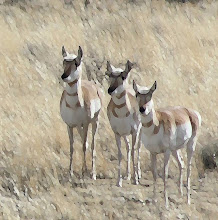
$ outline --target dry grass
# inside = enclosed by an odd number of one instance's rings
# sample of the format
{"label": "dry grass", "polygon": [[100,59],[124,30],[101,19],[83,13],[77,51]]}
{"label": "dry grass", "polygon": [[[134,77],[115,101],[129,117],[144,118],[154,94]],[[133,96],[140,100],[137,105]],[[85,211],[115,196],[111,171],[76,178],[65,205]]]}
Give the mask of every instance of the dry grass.
{"label": "dry grass", "polygon": [[[139,83],[150,86],[156,79],[158,88],[154,97],[157,107],[162,107],[168,105],[184,105],[198,110],[201,114],[203,119],[201,135],[199,141],[202,145],[216,138],[218,130],[217,122],[218,118],[218,93],[217,89],[218,81],[218,52],[217,48],[218,40],[217,17],[218,1],[202,2],[195,4],[187,3],[183,4],[160,1],[130,1],[124,0],[119,3],[113,3],[109,0],[100,1],[92,0],[86,7],[83,1],[68,1],[72,4],[63,4],[64,1],[20,1],[11,5],[10,1],[2,0],[0,7],[0,77],[1,105],[0,109],[1,127],[0,142],[1,152],[0,156],[1,206],[3,219],[66,219],[76,218],[77,214],[86,219],[81,203],[91,219],[95,214],[84,205],[86,198],[75,183],[69,183],[67,172],[69,160],[69,144],[66,127],[59,115],[59,104],[62,88],[58,81],[62,71],[61,65],[62,61],[61,52],[62,45],[73,52],[81,45],[84,51],[84,70],[83,77],[98,81],[106,91],[108,82],[102,77],[106,68],[106,61],[110,60],[113,65],[123,67],[127,59],[137,64],[131,76]],[[99,178],[107,178],[108,182],[104,189],[100,182],[91,184],[99,194],[112,188],[115,190],[115,197],[119,194],[119,190],[112,187],[116,174],[117,160],[110,159],[118,157],[113,134],[109,126],[105,110],[109,98],[106,93],[97,143],[97,169]],[[108,213],[105,218],[115,219],[120,216],[116,213],[119,209],[114,204],[108,212],[110,198],[103,206],[92,201],[90,207],[94,207],[100,212],[97,218],[102,219],[103,214]],[[76,172],[81,173],[81,146],[80,139],[76,137],[74,163]],[[145,177],[149,166],[149,162],[147,152],[143,150],[142,163]],[[146,216],[152,214],[158,218],[163,209],[157,211],[146,209]],[[195,209],[200,203],[194,202],[195,212],[202,218],[204,211]],[[135,211],[125,210],[121,216],[131,215]],[[173,177],[177,170],[174,163],[171,167]],[[195,182],[198,174],[194,168],[193,181]],[[137,188],[127,185],[128,189],[134,192]],[[65,189],[70,196],[66,198],[64,194]],[[95,200],[99,197],[95,194],[91,193]],[[124,158],[126,158],[125,148],[123,148]],[[152,180],[150,175],[147,181]],[[207,189],[209,194],[213,191]],[[90,151],[88,157],[90,159]]]}

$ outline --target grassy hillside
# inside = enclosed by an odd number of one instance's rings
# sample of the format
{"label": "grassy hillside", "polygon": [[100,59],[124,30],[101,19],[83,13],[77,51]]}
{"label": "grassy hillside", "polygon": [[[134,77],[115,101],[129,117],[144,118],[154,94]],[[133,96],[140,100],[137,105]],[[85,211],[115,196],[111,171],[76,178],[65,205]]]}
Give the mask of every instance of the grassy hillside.
{"label": "grassy hillside", "polygon": [[[175,2],[137,0],[133,1],[122,0],[117,3],[107,0],[99,1],[95,0],[83,1],[76,0],[30,1],[13,1],[1,0],[0,5],[0,74],[1,78],[0,83],[1,102],[0,109],[1,126],[0,141],[1,152],[0,157],[1,206],[2,219],[87,219],[101,219],[105,214],[105,219],[118,219],[120,215],[135,219],[135,209],[141,214],[141,209],[146,206],[145,213],[137,217],[141,219],[149,219],[149,215],[171,217],[181,214],[180,209],[187,209],[186,216],[193,213],[201,219],[208,214],[213,215],[207,200],[199,202],[202,197],[214,197],[215,207],[218,202],[213,190],[217,184],[214,175],[210,173],[212,188],[206,183],[201,187],[206,187],[204,196],[200,193],[193,195],[196,199],[191,209],[186,207],[184,201],[176,205],[172,202],[171,207],[177,206],[177,210],[169,214],[163,212],[161,202],[159,209],[149,208],[149,204],[137,203],[137,199],[151,198],[152,187],[124,185],[124,189],[118,189],[114,186],[117,173],[117,151],[113,134],[109,125],[106,113],[106,107],[110,97],[105,92],[104,103],[104,108],[101,114],[99,133],[97,139],[97,167],[98,179],[95,183],[89,180],[69,180],[67,172],[69,161],[69,143],[66,126],[59,116],[59,102],[63,87],[60,77],[62,73],[62,62],[61,49],[62,45],[71,52],[76,52],[80,44],[84,52],[83,78],[92,79],[99,83],[106,92],[108,85],[103,76],[106,69],[106,61],[109,60],[115,66],[124,67],[127,59],[136,63],[135,67],[131,72],[131,77],[141,84],[150,86],[157,79],[157,90],[153,96],[157,107],[163,107],[169,105],[183,105],[198,110],[202,116],[202,128],[198,148],[215,140],[218,132],[218,71],[218,34],[217,21],[218,1],[202,2],[194,4],[188,2],[184,4]],[[75,171],[80,175],[81,169],[82,149],[80,139],[76,133],[74,161]],[[142,158],[143,180],[145,184],[152,181],[147,151],[143,149]],[[174,183],[177,179],[178,168],[173,161],[170,167],[170,172],[177,199],[179,196]],[[200,158],[196,155],[196,163],[193,168],[193,182],[199,185],[196,164],[200,167]],[[89,150],[87,157],[89,168],[91,168],[91,155]],[[123,148],[124,159],[126,160],[125,146]],[[123,173],[127,164],[123,161]],[[161,159],[158,167],[161,173]],[[123,202],[127,203],[123,211]],[[133,210],[127,206],[135,207]],[[104,191],[108,196],[104,197]]]}

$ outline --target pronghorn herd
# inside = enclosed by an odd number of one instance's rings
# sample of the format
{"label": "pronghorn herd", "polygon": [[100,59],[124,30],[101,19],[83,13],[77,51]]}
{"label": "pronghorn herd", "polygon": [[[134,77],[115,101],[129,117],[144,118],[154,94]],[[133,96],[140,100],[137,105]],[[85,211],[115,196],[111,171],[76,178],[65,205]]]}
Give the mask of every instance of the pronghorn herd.
{"label": "pronghorn herd", "polygon": [[[157,87],[156,81],[150,88],[138,86],[133,79],[133,84],[129,84],[129,73],[134,65],[128,60],[124,69],[116,68],[107,61],[107,70],[105,74],[109,77],[109,84],[108,93],[111,97],[110,101],[107,107],[107,113],[110,124],[115,136],[116,143],[118,148],[118,155],[119,165],[117,182],[117,186],[122,186],[121,163],[122,156],[121,149],[121,137],[123,137],[126,145],[127,153],[127,179],[131,180],[131,157],[133,168],[133,180],[134,184],[138,184],[141,177],[140,160],[140,147],[141,143],[150,151],[151,159],[151,166],[154,182],[154,200],[156,200],[156,185],[157,173],[156,160],[157,154],[164,153],[164,188],[165,204],[168,209],[167,179],[170,155],[172,154],[177,161],[180,171],[179,184],[181,195],[183,195],[183,178],[182,180],[184,164],[180,150],[185,147],[187,152],[187,203],[190,204],[190,186],[191,162],[195,148],[201,124],[201,115],[196,111],[183,107],[178,106],[159,109],[154,109],[154,103],[152,96]],[[81,79],[82,73],[82,59],[83,53],[80,46],[78,50],[78,55],[68,54],[63,45],[62,49],[64,74],[61,77],[66,84],[65,90],[63,91],[60,103],[60,111],[62,119],[67,125],[68,133],[70,141],[70,162],[69,171],[72,176],[73,172],[73,153],[74,149],[73,144],[74,140],[73,129],[76,128],[82,140],[83,148],[83,160],[82,173],[87,172],[86,159],[86,150],[88,146],[87,137],[89,124],[92,124],[92,142],[91,146],[92,152],[92,178],[96,180],[96,169],[95,162],[96,158],[95,143],[95,136],[99,123],[98,119],[99,113],[102,107],[102,91],[94,82]],[[132,144],[130,144],[128,136],[132,135]],[[135,152],[137,152],[137,158],[135,161]]]}

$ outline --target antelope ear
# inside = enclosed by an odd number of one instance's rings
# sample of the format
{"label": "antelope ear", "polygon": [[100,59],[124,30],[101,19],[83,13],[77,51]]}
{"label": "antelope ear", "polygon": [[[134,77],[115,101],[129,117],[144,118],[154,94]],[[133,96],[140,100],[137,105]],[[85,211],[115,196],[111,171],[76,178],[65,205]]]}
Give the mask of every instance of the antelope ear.
{"label": "antelope ear", "polygon": [[123,73],[124,78],[127,78],[128,73],[131,71],[133,64],[128,60],[126,64],[125,69]]}
{"label": "antelope ear", "polygon": [[81,63],[81,61],[83,54],[83,52],[81,46],[79,46],[78,52],[78,56],[76,58],[76,63],[78,67]]}
{"label": "antelope ear", "polygon": [[156,89],[157,87],[157,83],[156,80],[150,89],[151,95]]}
{"label": "antelope ear", "polygon": [[109,61],[107,61],[107,70],[105,74],[108,75],[109,75],[113,72],[112,69],[112,68]]}
{"label": "antelope ear", "polygon": [[62,56],[65,57],[67,56],[67,53],[64,46],[62,46]]}
{"label": "antelope ear", "polygon": [[125,67],[125,72],[128,74],[131,70],[133,66],[133,64],[128,60]]}
{"label": "antelope ear", "polygon": [[136,93],[138,92],[137,84],[136,84],[134,80],[133,81],[133,88]]}

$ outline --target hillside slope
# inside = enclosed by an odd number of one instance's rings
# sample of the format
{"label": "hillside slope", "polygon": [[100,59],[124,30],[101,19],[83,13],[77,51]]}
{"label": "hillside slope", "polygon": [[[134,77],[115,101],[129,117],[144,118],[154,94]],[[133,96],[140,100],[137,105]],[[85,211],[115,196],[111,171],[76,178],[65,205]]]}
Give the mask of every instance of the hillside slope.
{"label": "hillside slope", "polygon": [[[201,168],[197,152],[193,169],[192,181],[198,189],[196,194],[192,195],[195,200],[190,208],[185,205],[185,201],[171,202],[174,212],[166,214],[163,210],[162,200],[160,200],[160,208],[149,207],[153,187],[132,186],[125,182],[123,190],[114,187],[117,174],[117,148],[106,114],[106,107],[110,97],[106,92],[108,85],[104,77],[107,59],[115,66],[123,67],[128,59],[136,64],[130,75],[140,84],[150,86],[157,79],[157,90],[154,95],[155,105],[161,107],[172,105],[182,105],[193,108],[199,111],[203,118],[201,134],[197,148],[216,139],[218,128],[217,124],[218,118],[218,32],[217,23],[218,1],[213,1],[194,4],[189,3],[181,4],[162,1],[129,1],[125,0],[112,4],[110,0],[96,1],[58,1],[18,1],[12,4],[9,0],[3,0],[0,4],[0,89],[1,97],[0,115],[1,121],[0,144],[1,149],[0,160],[1,167],[0,171],[1,213],[3,219],[79,219],[105,219],[117,219],[122,217],[136,219],[136,212],[140,213],[147,206],[144,215],[139,214],[138,219],[149,219],[149,215],[159,218],[169,215],[173,218],[181,213],[182,219],[206,219],[217,215],[210,210],[218,205],[216,173],[209,174],[210,180],[204,179],[200,186],[198,179]],[[63,87],[60,77],[62,73],[62,63],[61,48],[63,44],[67,50],[75,53],[80,44],[84,52],[83,78],[94,79],[105,91],[104,108],[101,114],[99,133],[97,139],[97,167],[98,179],[95,183],[88,179],[83,182],[81,179],[69,180],[67,172],[69,161],[69,143],[66,126],[59,116],[59,103]],[[143,183],[148,185],[152,182],[147,151],[143,148],[142,153]],[[74,164],[76,173],[81,174],[82,149],[80,139],[76,133]],[[180,198],[175,185],[178,175],[177,165],[172,161],[170,169],[172,195],[175,188],[176,198]],[[91,166],[91,155],[89,150],[87,158],[89,169]],[[148,199],[148,204],[142,202],[136,203],[140,200]],[[125,146],[122,153],[126,161]],[[122,162],[124,172],[127,163]],[[161,174],[161,161],[159,160],[159,170]],[[160,179],[161,192],[164,187]]]}

